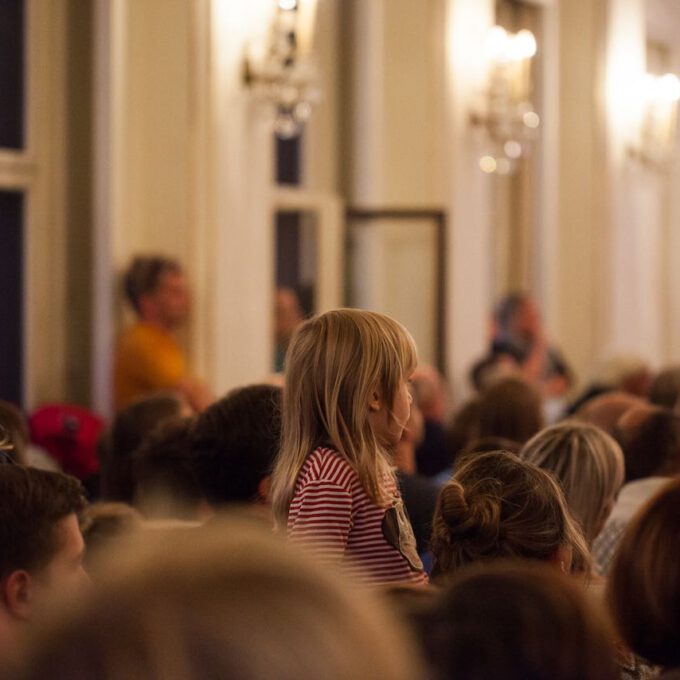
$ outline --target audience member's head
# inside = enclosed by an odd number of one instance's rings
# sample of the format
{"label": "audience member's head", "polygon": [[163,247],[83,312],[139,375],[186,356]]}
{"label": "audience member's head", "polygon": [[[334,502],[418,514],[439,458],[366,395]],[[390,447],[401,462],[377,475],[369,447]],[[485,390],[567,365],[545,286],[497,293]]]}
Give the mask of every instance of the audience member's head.
{"label": "audience member's head", "polygon": [[680,366],[672,366],[664,369],[657,374],[652,383],[649,394],[649,400],[653,404],[671,409],[677,409],[680,405]]}
{"label": "audience member's head", "polygon": [[411,376],[411,381],[414,400],[426,420],[442,423],[446,420],[449,411],[447,387],[444,377],[435,367],[425,364],[420,364]]}
{"label": "audience member's head", "polygon": [[78,515],[86,505],[82,485],[74,478],[63,474],[10,464],[0,464],[0,658],[27,623],[41,617],[50,598],[57,592],[69,592],[81,586],[86,578],[82,565],[84,545],[78,522]]}
{"label": "audience member's head", "polygon": [[143,519],[139,512],[127,504],[118,502],[96,502],[87,507],[80,518],[80,526],[86,546],[86,565],[89,571],[91,566],[103,553],[107,553],[115,542],[124,537],[130,532],[141,528]]}
{"label": "audience member's head", "polygon": [[420,677],[412,643],[374,594],[353,588],[333,572],[317,566],[266,531],[257,531],[253,524],[231,518],[228,522],[216,521],[200,528],[148,531],[134,537],[127,551],[117,550],[108,573],[102,573],[97,587],[78,603],[64,603],[65,611],[37,633],[25,655],[24,680],[52,677],[121,680],[141,678],[172,680],[215,678],[310,680],[322,677],[331,680],[382,678],[409,680]]}
{"label": "audience member's head", "polygon": [[654,664],[677,669],[680,665],[680,536],[678,519],[680,515],[680,480],[675,479],[661,491],[641,510],[627,530],[616,554],[607,584],[607,599],[620,634],[633,651]]}
{"label": "audience member's head", "polygon": [[214,505],[268,500],[269,476],[279,447],[280,429],[281,388],[263,384],[235,389],[207,409],[197,417],[193,431],[193,444],[195,455],[203,460],[202,466],[209,471],[205,483],[209,502]]}
{"label": "audience member's head", "polygon": [[680,416],[669,409],[661,407],[643,405],[627,410],[617,423],[617,438],[623,450],[626,470],[626,482],[653,476],[671,476],[680,473]]}
{"label": "audience member's head", "polygon": [[194,451],[192,437],[193,418],[183,418],[166,421],[156,428],[133,455],[133,474],[135,481],[135,504],[146,517],[153,519],[201,519],[207,509],[207,491],[205,485],[206,476],[204,462]]}
{"label": "audience member's head", "polygon": [[456,411],[446,431],[446,444],[450,459],[454,466],[462,451],[473,441],[479,438],[479,419],[480,401],[478,397],[473,397],[462,404],[460,408]]}
{"label": "audience member's head", "polygon": [[615,499],[624,481],[624,459],[620,446],[613,438],[595,426],[573,420],[564,422],[542,430],[525,445],[520,454],[521,458],[553,474],[559,481],[573,515],[579,523],[589,546],[601,530],[614,505]]}
{"label": "audience member's head", "polygon": [[484,390],[497,380],[518,373],[519,369],[519,364],[515,358],[505,353],[492,353],[475,362],[470,371],[468,377],[471,385],[477,393]]}
{"label": "audience member's head", "polygon": [[293,289],[286,287],[277,287],[275,294],[275,321],[274,325],[275,335],[275,341],[278,348],[285,352],[292,336],[296,329],[304,319],[304,315],[298,295]]}
{"label": "audience member's head", "polygon": [[610,391],[590,399],[579,408],[575,414],[578,419],[600,428],[614,437],[617,431],[616,427],[619,420],[626,411],[634,406],[644,405],[645,401],[640,398],[621,391]]}
{"label": "audience member's head", "polygon": [[179,417],[186,408],[179,397],[171,393],[160,393],[134,402],[117,413],[114,419],[109,433],[101,450],[101,483],[102,497],[108,500],[132,503],[134,496],[134,483],[132,471],[132,455],[150,433],[160,424],[168,420]]}
{"label": "audience member's head", "polygon": [[544,565],[525,562],[483,565],[465,569],[449,583],[433,608],[418,619],[423,647],[436,678],[446,679],[487,680],[491,678],[549,680],[614,680],[619,677],[609,629],[604,615],[587,600],[582,588],[566,576]]}
{"label": "audience member's head", "polygon": [[539,311],[534,300],[527,292],[515,292],[507,295],[500,301],[496,309],[495,320],[497,333],[500,337],[515,338],[522,341],[533,341],[541,324]]}
{"label": "audience member's head", "polygon": [[571,515],[561,489],[550,474],[508,452],[496,451],[474,456],[462,463],[454,477],[442,487],[434,516],[431,546],[435,561],[433,575],[446,578],[467,564],[505,558],[529,558],[553,563],[566,571],[571,570],[572,564],[587,570],[590,565],[589,551],[580,529]]}
{"label": "audience member's head", "polygon": [[609,386],[635,396],[644,397],[648,395],[652,379],[652,373],[648,363],[640,357],[626,354],[611,357],[602,364],[595,376],[595,383]]}
{"label": "audience member's head", "polygon": [[190,307],[190,294],[181,265],[175,260],[161,256],[139,256],[134,258],[124,275],[124,292],[130,304],[142,320],[156,323],[169,329],[181,326],[187,319]]}
{"label": "audience member's head", "polygon": [[518,442],[523,444],[543,427],[543,417],[541,396],[537,389],[521,378],[517,377],[509,377],[494,382],[485,390],[481,394],[479,398],[479,422],[478,437],[500,437]]}
{"label": "audience member's head", "polygon": [[1,445],[6,452],[6,454],[19,464],[26,464],[26,450],[29,440],[29,433],[28,424],[21,410],[11,402],[0,400],[0,442],[6,439]]}
{"label": "audience member's head", "polygon": [[473,440],[461,451],[455,461],[454,472],[465,462],[471,458],[479,454],[502,450],[518,455],[523,446],[517,442],[499,437],[485,437]]}

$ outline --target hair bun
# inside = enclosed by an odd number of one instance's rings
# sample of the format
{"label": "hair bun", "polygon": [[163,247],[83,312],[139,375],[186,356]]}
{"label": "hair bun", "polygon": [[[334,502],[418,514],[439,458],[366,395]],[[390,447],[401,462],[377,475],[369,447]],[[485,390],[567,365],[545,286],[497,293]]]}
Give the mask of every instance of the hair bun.
{"label": "hair bun", "polygon": [[472,542],[482,551],[497,545],[500,536],[501,502],[500,496],[494,493],[479,493],[466,497],[465,490],[459,482],[452,480],[442,489],[440,497],[440,515],[444,521],[452,541],[461,540]]}

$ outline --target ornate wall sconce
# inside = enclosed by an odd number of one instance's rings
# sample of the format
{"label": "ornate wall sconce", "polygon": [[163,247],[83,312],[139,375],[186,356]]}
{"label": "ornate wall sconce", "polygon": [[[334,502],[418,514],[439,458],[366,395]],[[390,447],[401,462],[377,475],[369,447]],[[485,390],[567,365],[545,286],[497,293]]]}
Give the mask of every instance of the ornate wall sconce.
{"label": "ornate wall sconce", "polygon": [[631,154],[645,164],[659,170],[665,170],[672,159],[676,144],[678,105],[680,98],[680,81],[676,75],[669,73],[659,76],[645,74],[641,86],[641,111],[639,132],[630,150]]}
{"label": "ornate wall sconce", "polygon": [[310,118],[313,106],[320,100],[320,92],[316,84],[317,76],[311,57],[315,20],[316,0],[277,0],[275,13],[266,41],[262,44],[250,44],[244,61],[243,82],[257,97],[275,108],[274,130],[277,136],[283,139],[289,139],[299,134],[305,122]]}
{"label": "ornate wall sconce", "polygon": [[531,102],[533,87],[531,69],[532,60],[537,50],[535,37],[529,30],[521,30],[515,34],[509,33],[500,26],[495,26],[489,31],[485,45],[485,54],[488,66],[488,79],[482,107],[471,114],[471,121],[474,126],[485,129],[492,144],[491,152],[480,159],[480,168],[487,173],[509,174],[514,171],[518,160],[527,153],[531,142],[536,138],[540,120]]}

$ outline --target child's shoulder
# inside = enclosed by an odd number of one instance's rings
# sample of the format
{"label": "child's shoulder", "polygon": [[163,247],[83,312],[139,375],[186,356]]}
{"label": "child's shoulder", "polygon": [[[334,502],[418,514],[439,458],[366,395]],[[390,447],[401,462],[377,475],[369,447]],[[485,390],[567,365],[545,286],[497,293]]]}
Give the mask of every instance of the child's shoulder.
{"label": "child's shoulder", "polygon": [[300,472],[299,482],[303,484],[314,482],[325,482],[349,488],[358,482],[358,477],[354,469],[342,454],[330,447],[318,447],[309,454]]}

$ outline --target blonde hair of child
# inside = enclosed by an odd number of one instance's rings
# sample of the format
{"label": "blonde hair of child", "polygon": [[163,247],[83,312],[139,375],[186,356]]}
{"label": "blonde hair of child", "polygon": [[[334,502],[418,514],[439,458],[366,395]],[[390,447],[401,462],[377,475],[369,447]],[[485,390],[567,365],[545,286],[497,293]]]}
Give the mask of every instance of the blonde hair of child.
{"label": "blonde hair of child", "polygon": [[277,524],[285,526],[298,475],[308,455],[318,446],[327,445],[336,449],[356,471],[369,497],[379,506],[389,502],[384,493],[385,474],[392,474],[389,456],[373,431],[369,419],[369,403],[375,392],[391,406],[402,380],[409,376],[417,366],[417,353],[413,338],[403,326],[386,315],[358,309],[338,309],[310,318],[298,328],[290,344],[286,357],[285,386],[283,394],[281,447],[272,474],[272,507]]}
{"label": "blonde hair of child", "polygon": [[572,420],[546,428],[531,439],[520,452],[520,457],[554,474],[560,483],[571,510],[581,525],[586,539],[590,545],[601,529],[614,500],[624,481],[624,459],[620,446],[611,436],[595,426]]}

